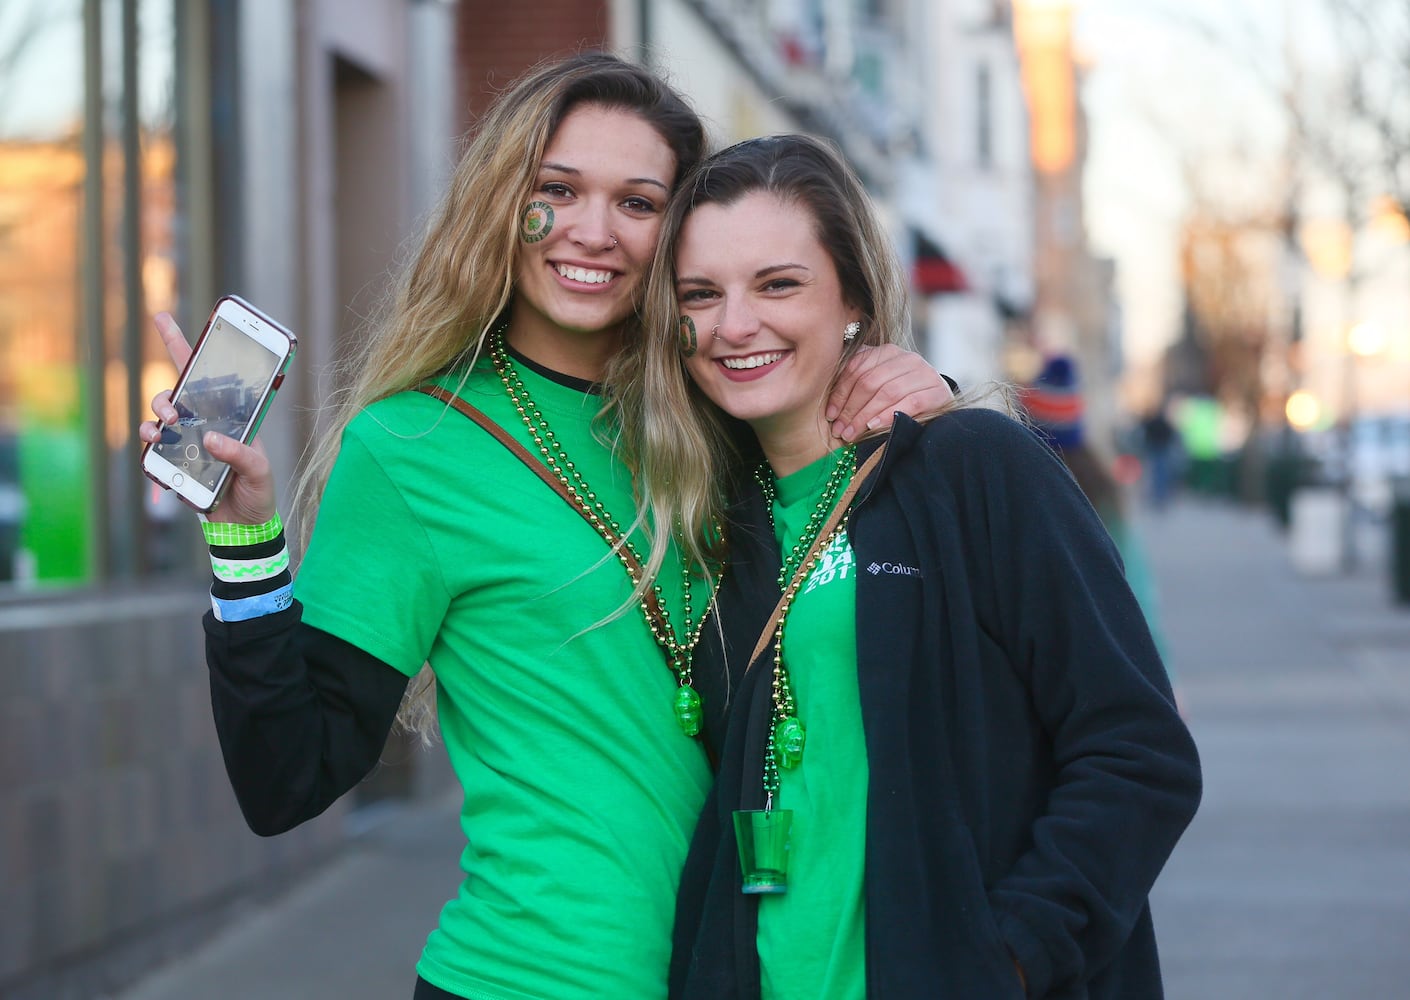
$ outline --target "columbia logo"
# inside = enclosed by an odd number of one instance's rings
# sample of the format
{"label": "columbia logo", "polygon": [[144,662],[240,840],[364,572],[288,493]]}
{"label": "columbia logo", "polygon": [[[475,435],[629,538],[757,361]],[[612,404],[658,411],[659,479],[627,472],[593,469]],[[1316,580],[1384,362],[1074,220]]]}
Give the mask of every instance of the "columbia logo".
{"label": "columbia logo", "polygon": [[924,577],[919,567],[889,562],[883,563],[873,562],[867,567],[867,571],[874,576],[884,574],[893,576]]}

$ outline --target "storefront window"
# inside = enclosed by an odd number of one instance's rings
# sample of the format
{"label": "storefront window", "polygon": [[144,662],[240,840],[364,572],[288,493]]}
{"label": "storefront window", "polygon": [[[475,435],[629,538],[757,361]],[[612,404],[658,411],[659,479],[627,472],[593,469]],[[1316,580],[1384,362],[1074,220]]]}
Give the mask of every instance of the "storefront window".
{"label": "storefront window", "polygon": [[[129,362],[139,364],[137,411],[145,417],[150,397],[172,384],[174,372],[170,361],[154,334],[149,317],[163,310],[180,316],[177,235],[182,212],[179,191],[175,54],[178,42],[172,0],[143,0],[139,3],[140,87],[138,96],[140,156],[140,264],[135,275],[142,302],[131,314],[137,323],[136,357],[130,360],[121,351],[110,355],[110,381],[127,379]],[[130,555],[138,571],[166,570],[182,566],[190,548],[180,543],[191,538],[190,513],[171,495],[145,479],[139,481],[142,498],[137,519],[141,548]],[[125,462],[132,457],[130,414],[110,404],[117,394],[109,393],[108,443],[114,454]],[[135,466],[114,477],[114,489],[123,490]],[[119,556],[131,547],[116,545]]]}
{"label": "storefront window", "polygon": [[0,8],[0,359],[0,583],[86,579],[91,540],[86,513],[89,463],[80,339],[82,202],[85,168],[82,139],[84,116],[83,22],[78,0],[13,0]]}
{"label": "storefront window", "polygon": [[8,0],[0,6],[0,592],[95,582],[173,563],[181,554],[158,550],[151,525],[165,514],[163,501],[147,501],[133,457],[132,415],[171,374],[146,326],[134,337],[134,317],[176,307],[178,266],[174,247],[178,213],[174,56],[176,41],[170,0]]}

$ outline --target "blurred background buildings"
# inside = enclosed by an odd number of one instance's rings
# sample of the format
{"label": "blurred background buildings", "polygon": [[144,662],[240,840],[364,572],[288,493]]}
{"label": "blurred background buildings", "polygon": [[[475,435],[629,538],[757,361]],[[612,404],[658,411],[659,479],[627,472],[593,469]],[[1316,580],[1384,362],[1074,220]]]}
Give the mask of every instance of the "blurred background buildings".
{"label": "blurred background buildings", "polygon": [[[499,89],[539,59],[602,46],[657,67],[695,102],[720,144],[767,132],[805,129],[835,140],[868,183],[912,276],[915,339],[931,360],[965,386],[1033,376],[1046,353],[1073,353],[1082,364],[1090,438],[1113,456],[1144,411],[1184,403],[1192,455],[1222,468],[1284,448],[1292,427],[1310,441],[1340,425],[1342,445],[1373,414],[1393,435],[1410,396],[1410,155],[1410,25],[1373,22],[1395,4],[1310,0],[1240,22],[1149,5],[1050,0],[405,0],[7,0],[0,8],[0,913],[0,995],[94,995],[198,938],[232,906],[334,851],[360,811],[445,788],[444,763],[395,743],[381,772],[318,821],[270,842],[249,835],[229,793],[209,717],[200,625],[208,571],[191,516],[140,476],[134,428],[174,375],[151,328],[152,313],[169,309],[193,338],[218,295],[236,291],[298,331],[300,353],[262,436],[278,469],[292,471],[335,380],[331,368],[358,333],[455,160],[460,140]],[[1252,170],[1252,144],[1180,146],[1158,100],[1143,109],[1168,145],[1152,170],[1137,145],[1094,144],[1084,94],[1110,112],[1121,76],[1144,68],[1119,56],[1154,25],[1157,35],[1254,69],[1236,93],[1276,117],[1267,162]],[[1153,245],[1164,246],[1175,307],[1162,344],[1128,335],[1162,294],[1139,284]],[[1159,226],[1112,227],[1124,197],[1170,182],[1173,162],[1179,207]],[[1287,12],[1296,6],[1351,46],[1340,56]],[[1088,233],[1092,216],[1101,218],[1102,252]],[[1110,45],[1116,77],[1100,77]]]}

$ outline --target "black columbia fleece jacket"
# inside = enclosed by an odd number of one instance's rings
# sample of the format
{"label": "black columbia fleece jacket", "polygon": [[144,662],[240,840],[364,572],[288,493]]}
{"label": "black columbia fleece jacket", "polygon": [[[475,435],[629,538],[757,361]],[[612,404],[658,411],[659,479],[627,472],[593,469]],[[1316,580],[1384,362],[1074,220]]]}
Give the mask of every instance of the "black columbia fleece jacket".
{"label": "black columbia fleece jacket", "polygon": [[[865,890],[868,997],[880,1000],[926,997],[1001,1000],[1025,995],[1013,963],[1021,965],[1029,997],[1141,1000],[1163,995],[1147,893],[1200,801],[1201,775],[1195,746],[1176,710],[1166,674],[1110,538],[1064,467],[1029,430],[999,413],[974,409],[951,412],[923,426],[899,414],[882,464],[860,491],[847,525],[856,565],[857,666],[869,769]],[[750,483],[732,512],[730,563],[717,604],[724,631],[705,627],[694,674],[708,707],[707,738],[721,760],[719,778],[691,844],[678,905],[670,994],[688,1000],[758,997],[757,896],[742,895],[731,815],[735,808],[762,808],[761,763],[770,710],[770,652],[746,672],[744,663],[777,599],[779,559],[760,492]],[[796,871],[792,879],[827,877],[827,873]]]}

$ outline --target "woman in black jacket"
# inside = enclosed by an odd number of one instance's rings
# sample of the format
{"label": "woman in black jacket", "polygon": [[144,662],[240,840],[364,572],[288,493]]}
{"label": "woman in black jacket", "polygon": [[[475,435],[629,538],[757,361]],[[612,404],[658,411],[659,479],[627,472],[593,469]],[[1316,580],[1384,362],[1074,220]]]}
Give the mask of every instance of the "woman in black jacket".
{"label": "woman in black jacket", "polygon": [[[681,517],[690,537],[724,511],[732,565],[718,597],[718,628],[706,626],[694,673],[710,708],[706,733],[722,761],[716,785],[692,842],[677,908],[671,994],[691,998],[750,997],[1159,997],[1162,989],[1147,894],[1200,799],[1197,751],[1175,708],[1163,666],[1105,529],[1060,463],[1026,427],[991,409],[951,409],[921,424],[900,416],[889,436],[849,447],[828,435],[823,401],[836,372],[858,346],[899,341],[908,327],[899,265],[858,181],[830,148],[801,136],[746,141],[714,155],[686,178],[668,214],[647,302],[649,330],[671,321],[679,342],[649,337],[637,426],[665,433],[650,414],[673,413],[684,449],[712,446],[701,480],[641,470],[659,524]],[[717,471],[736,466],[729,451],[755,445],[730,418],[745,421],[757,444],[755,477],[733,482]],[[787,851],[769,862],[769,839],[787,829]],[[659,438],[647,454],[670,453]]]}

